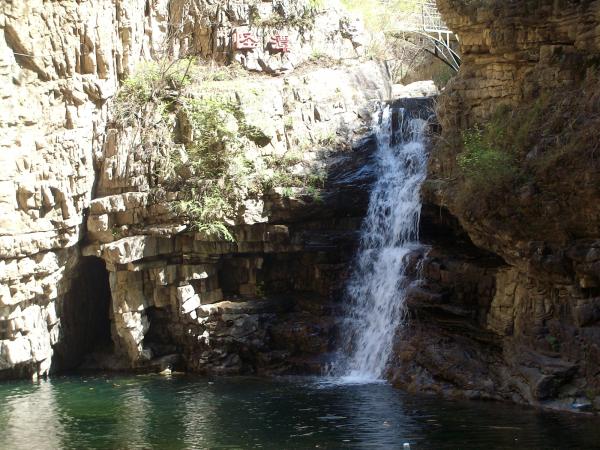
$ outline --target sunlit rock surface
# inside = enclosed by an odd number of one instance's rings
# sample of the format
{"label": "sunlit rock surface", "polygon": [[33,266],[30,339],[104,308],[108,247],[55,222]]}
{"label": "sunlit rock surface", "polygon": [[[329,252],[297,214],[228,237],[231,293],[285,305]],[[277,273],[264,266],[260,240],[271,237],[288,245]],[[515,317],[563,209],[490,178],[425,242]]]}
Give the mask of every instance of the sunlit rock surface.
{"label": "sunlit rock surface", "polygon": [[[253,73],[289,74],[286,78],[258,77],[249,91],[256,92],[253,117],[269,133],[269,152],[284,153],[291,138],[315,143],[327,133],[338,133],[341,154],[326,163],[331,166],[351,156],[376,101],[390,97],[386,68],[373,62],[358,63],[362,51],[361,24],[337,8],[313,9],[308,2],[217,2],[165,0],[150,3],[126,0],[44,2],[40,0],[8,0],[0,6],[0,266],[0,376],[30,376],[73,367],[81,362],[81,355],[100,345],[104,352],[106,331],[83,333],[95,321],[110,328],[122,361],[108,364],[130,366],[172,352],[173,347],[146,346],[144,336],[161,334],[153,328],[167,309],[172,316],[163,320],[177,322],[178,355],[185,335],[195,345],[204,334],[201,324],[220,313],[228,324],[232,311],[210,307],[234,294],[255,299],[262,267],[272,267],[270,276],[288,290],[325,290],[328,267],[337,267],[320,251],[338,239],[331,230],[353,230],[360,212],[350,212],[355,196],[347,204],[338,189],[321,206],[310,200],[274,194],[257,202],[249,199],[242,220],[235,226],[238,243],[208,242],[199,235],[179,235],[185,229],[171,214],[167,204],[174,196],[160,201],[148,197],[148,174],[122,133],[108,126],[111,102],[121,82],[134,73],[140,62],[190,54],[223,63],[236,60]],[[260,41],[256,51],[237,50],[231,42],[235,31],[250,32]],[[269,51],[268,41],[278,32],[289,38],[289,51]],[[231,339],[252,334],[261,327],[255,310],[255,322],[236,326]],[[101,257],[110,273],[96,271],[83,262],[80,243],[85,239],[84,259]],[[306,222],[307,229],[330,229],[304,242],[295,221]],[[282,119],[283,107],[289,107],[294,119],[292,130],[286,130]],[[96,297],[110,287],[113,299],[106,304]],[[306,262],[300,256],[309,244],[313,250]],[[92,306],[101,304],[94,318],[86,313]],[[318,226],[313,223],[321,214],[326,218]],[[80,316],[85,323],[73,324],[72,318]],[[336,218],[336,208],[343,210],[343,218]],[[219,331],[219,338],[229,339],[227,332]],[[288,278],[288,270],[302,275]],[[316,156],[307,150],[307,159]],[[322,268],[312,265],[317,259]]]}

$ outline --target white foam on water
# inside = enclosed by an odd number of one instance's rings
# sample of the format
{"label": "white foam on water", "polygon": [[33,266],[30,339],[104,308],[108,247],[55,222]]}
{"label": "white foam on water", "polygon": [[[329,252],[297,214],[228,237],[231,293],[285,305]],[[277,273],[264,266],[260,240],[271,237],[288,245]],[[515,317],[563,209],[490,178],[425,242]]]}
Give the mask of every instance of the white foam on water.
{"label": "white foam on water", "polygon": [[329,381],[345,384],[359,384],[381,382],[391,351],[396,330],[404,323],[406,315],[405,304],[406,290],[413,280],[406,275],[406,255],[419,246],[418,231],[421,207],[420,188],[426,176],[427,157],[424,138],[425,120],[407,117],[405,111],[401,109],[399,129],[404,130],[393,137],[392,111],[389,106],[375,116],[377,142],[376,161],[377,179],[370,196],[368,211],[362,226],[360,246],[346,290],[349,308],[343,335],[351,344],[351,351],[331,367]]}

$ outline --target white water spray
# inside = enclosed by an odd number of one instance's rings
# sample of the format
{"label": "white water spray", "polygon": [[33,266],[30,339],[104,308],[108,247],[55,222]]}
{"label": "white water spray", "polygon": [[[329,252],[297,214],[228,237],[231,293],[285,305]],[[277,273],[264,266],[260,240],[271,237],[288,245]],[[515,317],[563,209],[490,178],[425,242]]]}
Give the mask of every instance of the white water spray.
{"label": "white water spray", "polygon": [[399,130],[394,136],[392,122],[393,115],[390,107],[386,107],[376,117],[377,154],[377,180],[371,193],[367,215],[362,226],[360,247],[352,274],[347,287],[349,309],[346,336],[352,343],[352,351],[334,371],[334,375],[342,376],[343,381],[363,383],[381,380],[392,348],[395,332],[404,320],[406,290],[412,281],[406,275],[406,255],[418,245],[418,231],[421,207],[420,187],[426,175],[427,156],[424,141],[425,119],[405,117],[405,110],[399,110]]}

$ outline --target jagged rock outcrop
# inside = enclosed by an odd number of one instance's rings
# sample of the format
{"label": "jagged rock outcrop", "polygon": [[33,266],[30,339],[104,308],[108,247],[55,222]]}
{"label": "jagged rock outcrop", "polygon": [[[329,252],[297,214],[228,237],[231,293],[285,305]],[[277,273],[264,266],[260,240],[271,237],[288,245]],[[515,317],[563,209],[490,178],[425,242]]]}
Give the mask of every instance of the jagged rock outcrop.
{"label": "jagged rock outcrop", "polygon": [[[598,251],[600,235],[600,182],[596,152],[598,117],[597,61],[600,54],[600,3],[592,1],[576,2],[513,1],[509,2],[472,2],[440,0],[438,4],[451,29],[459,34],[463,64],[458,75],[439,98],[438,112],[443,134],[432,152],[428,180],[424,187],[424,236],[431,241],[432,249],[423,262],[424,283],[409,303],[415,318],[399,344],[394,379],[399,386],[460,396],[501,399],[573,410],[600,409],[600,317],[597,313],[600,278]],[[492,122],[499,148],[478,147],[473,150],[509,154],[513,174],[478,191],[469,188],[468,173],[463,172],[456,158],[465,151],[464,131],[482,129]],[[505,169],[498,160],[494,160],[498,171]]]}
{"label": "jagged rock outcrop", "polygon": [[77,244],[83,236],[84,211],[91,200],[94,182],[93,154],[102,149],[109,100],[115,93],[119,81],[128,75],[139,60],[150,57],[164,37],[164,5],[146,11],[143,3],[131,1],[42,2],[44,1],[4,1],[0,7],[0,86],[2,102],[0,122],[0,340],[0,373],[47,373],[51,365],[52,347],[60,338],[60,318],[79,259]]}
{"label": "jagged rock outcrop", "polygon": [[[235,242],[229,242],[190,230],[187,221],[173,208],[181,193],[160,184],[152,189],[120,193],[125,185],[138,190],[140,178],[148,180],[154,175],[145,165],[131,165],[118,176],[100,177],[98,191],[109,194],[92,200],[88,219],[89,245],[84,248],[84,254],[103,258],[111,276],[113,336],[129,367],[139,367],[183,356],[187,369],[215,373],[232,373],[300,369],[306,361],[294,361],[301,355],[315,356],[329,350],[334,323],[331,314],[331,291],[339,288],[339,281],[351,256],[359,223],[366,205],[369,145],[359,144],[375,104],[389,95],[390,86],[384,70],[376,62],[328,68],[309,67],[281,79],[259,78],[227,86],[229,95],[239,99],[241,110],[251,110],[254,123],[261,124],[269,144],[245,147],[245,154],[257,161],[266,157],[284,158],[302,146],[303,158],[309,161],[318,157],[319,141],[323,135],[336,136],[337,143],[330,143],[324,161],[325,185],[318,197],[291,187],[287,193],[277,186],[258,199],[248,200],[232,226]],[[120,153],[106,148],[102,167],[119,167],[118,159],[129,160],[137,150],[125,145]],[[254,95],[244,95],[250,89]]]}
{"label": "jagged rock outcrop", "polygon": [[[390,95],[386,69],[373,63],[355,67],[361,51],[360,23],[335,8],[315,9],[309,1],[233,2],[166,0],[147,2],[120,0],[51,2],[7,0],[0,7],[0,94],[2,101],[0,127],[0,376],[29,376],[74,366],[98,341],[106,345],[106,332],[76,321],[76,317],[111,324],[116,339],[133,362],[150,355],[142,343],[145,332],[152,332],[155,354],[166,353],[145,311],[157,318],[172,300],[174,322],[179,315],[194,316],[193,302],[205,304],[223,299],[221,285],[240,295],[256,295],[257,273],[267,264],[280,286],[307,288],[325,282],[328,265],[337,269],[336,262],[328,262],[322,251],[333,239],[327,231],[303,242],[293,224],[296,219],[317,230],[314,218],[322,213],[328,218],[320,226],[330,229],[353,229],[353,219],[333,219],[332,204],[343,214],[351,208],[342,205],[337,194],[317,207],[275,193],[266,203],[248,202],[244,221],[238,222],[239,245],[203,241],[201,235],[176,235],[185,228],[176,222],[166,200],[157,201],[149,196],[148,170],[127,145],[127,131],[108,127],[111,104],[121,82],[133,73],[140,62],[191,55],[221,62],[239,61],[247,70],[279,75],[318,59],[290,78],[266,78],[251,83],[265,95],[261,105],[252,105],[269,124],[270,150],[280,155],[292,144],[318,142],[326,133],[339,132],[340,143],[352,144],[354,132],[364,125],[371,102]],[[263,320],[265,306],[222,305],[213,309],[226,318],[255,314],[235,332],[245,336],[258,328],[250,322]],[[89,227],[87,254],[102,256],[111,272],[112,304],[99,300],[108,280],[93,258],[81,255],[79,245]],[[258,40],[255,50],[236,49],[232,41],[235,30],[254,33]],[[268,42],[278,29],[288,36],[291,51],[273,51]],[[310,264],[295,260],[308,245],[323,269],[313,273]],[[279,269],[288,265],[305,274],[289,281]],[[325,68],[331,61],[351,58],[344,66]],[[188,332],[179,321],[179,340]],[[214,331],[227,340],[227,332]],[[94,193],[103,197],[91,203]],[[289,331],[279,333],[285,341]]]}

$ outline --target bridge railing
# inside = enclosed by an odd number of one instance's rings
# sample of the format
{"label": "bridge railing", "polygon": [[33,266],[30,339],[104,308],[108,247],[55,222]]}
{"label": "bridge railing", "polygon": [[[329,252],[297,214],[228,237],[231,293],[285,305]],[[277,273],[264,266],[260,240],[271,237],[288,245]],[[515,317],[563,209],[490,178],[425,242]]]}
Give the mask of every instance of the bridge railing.
{"label": "bridge railing", "polygon": [[410,2],[413,6],[411,12],[403,14],[394,27],[396,30],[411,31],[420,31],[422,32],[452,34],[443,20],[438,10],[435,0],[418,0]]}
{"label": "bridge railing", "polygon": [[443,20],[440,13],[437,8],[437,5],[435,1],[427,0],[419,2],[421,7],[422,25],[423,30],[427,32],[434,32],[451,33],[447,26]]}
{"label": "bridge railing", "polygon": [[438,10],[435,0],[407,0],[411,7],[411,11],[403,14],[396,21],[389,32],[398,33],[415,36],[417,40],[428,43],[423,45],[423,49],[443,61],[454,70],[458,72],[461,62],[460,56],[455,49],[458,38],[447,26],[443,20]]}

